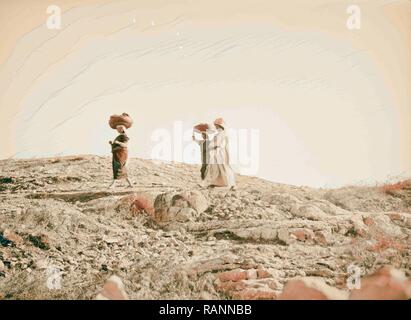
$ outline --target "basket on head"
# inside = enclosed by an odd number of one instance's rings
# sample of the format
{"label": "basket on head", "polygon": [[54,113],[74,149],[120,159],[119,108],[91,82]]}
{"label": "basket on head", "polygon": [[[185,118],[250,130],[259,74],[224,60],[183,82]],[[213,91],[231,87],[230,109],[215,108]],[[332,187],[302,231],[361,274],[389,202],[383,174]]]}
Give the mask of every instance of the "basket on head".
{"label": "basket on head", "polygon": [[210,129],[210,125],[206,123],[201,123],[193,127],[194,131],[201,133],[205,133],[206,132]]}
{"label": "basket on head", "polygon": [[116,126],[122,125],[126,128],[128,129],[133,125],[133,121],[130,116],[126,113],[121,114],[123,115],[113,115],[110,117],[109,124],[112,129],[116,129],[118,127]]}

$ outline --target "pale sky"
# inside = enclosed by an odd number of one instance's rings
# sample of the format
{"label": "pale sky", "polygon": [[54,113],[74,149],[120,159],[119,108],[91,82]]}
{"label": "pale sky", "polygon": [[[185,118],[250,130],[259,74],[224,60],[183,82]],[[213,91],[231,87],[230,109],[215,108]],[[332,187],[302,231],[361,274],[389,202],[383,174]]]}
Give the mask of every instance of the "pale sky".
{"label": "pale sky", "polygon": [[[191,127],[200,122],[210,122],[221,115],[234,133],[243,132],[247,140],[243,153],[249,152],[256,142],[251,143],[251,132],[258,132],[258,153],[253,159],[259,170],[251,174],[276,182],[323,187],[332,187],[350,184],[383,182],[394,176],[411,176],[411,0],[373,0],[353,1],[331,0],[292,0],[284,1],[262,0],[116,0],[0,0],[0,158],[24,158],[79,154],[111,155],[108,142],[115,134],[107,125],[110,114],[127,112],[135,119],[135,125],[129,130],[131,155],[136,157],[151,158],[158,143],[154,139],[155,135],[169,133],[172,158],[180,162],[181,149],[189,143]],[[62,8],[61,30],[50,30],[46,28],[47,6],[54,4]],[[361,8],[361,29],[349,30],[345,24],[348,18],[347,7],[353,3]],[[247,173],[245,165],[235,164],[237,172]],[[184,142],[178,133],[180,124],[186,134]],[[237,140],[234,134],[231,141],[235,147]]]}

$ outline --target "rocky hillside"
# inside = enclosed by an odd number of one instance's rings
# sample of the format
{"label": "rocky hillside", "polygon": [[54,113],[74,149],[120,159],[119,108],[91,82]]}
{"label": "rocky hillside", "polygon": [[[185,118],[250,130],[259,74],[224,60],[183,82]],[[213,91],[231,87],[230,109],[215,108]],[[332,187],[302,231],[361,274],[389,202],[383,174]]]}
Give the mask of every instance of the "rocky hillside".
{"label": "rocky hillside", "polygon": [[383,266],[391,265],[404,271],[408,278],[411,274],[411,187],[408,182],[400,187],[386,188],[351,187],[329,190],[276,184],[253,177],[238,176],[238,188],[232,191],[223,188],[209,189],[200,186],[199,167],[176,163],[159,163],[137,159],[130,159],[129,170],[135,186],[131,189],[120,186],[113,190],[106,189],[111,180],[111,159],[92,156],[79,156],[45,159],[0,161],[0,299],[93,299],[111,275],[121,277],[130,299],[276,299],[287,281],[296,277],[331,287],[339,292],[333,296],[343,298],[347,293],[347,280],[351,275],[349,266],[353,264],[361,268],[362,275],[368,275]]}

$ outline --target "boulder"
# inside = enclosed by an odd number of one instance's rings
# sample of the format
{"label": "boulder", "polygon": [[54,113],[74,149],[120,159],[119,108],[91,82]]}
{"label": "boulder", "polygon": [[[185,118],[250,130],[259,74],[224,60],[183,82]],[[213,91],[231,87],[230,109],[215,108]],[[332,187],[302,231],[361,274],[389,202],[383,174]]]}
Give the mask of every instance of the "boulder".
{"label": "boulder", "polygon": [[281,286],[276,280],[274,280],[269,272],[261,268],[253,268],[248,270],[236,269],[220,273],[217,277],[215,284],[217,290],[230,297],[233,299],[248,300],[272,300],[276,298],[277,294],[276,290]]}
{"label": "boulder", "polygon": [[281,294],[279,295],[278,300],[346,300],[348,297],[348,293],[344,291],[334,288],[326,284],[324,280],[320,278],[310,277],[299,278],[293,279],[287,282]]}
{"label": "boulder", "polygon": [[189,206],[195,210],[196,210],[198,214],[200,214],[205,211],[208,207],[208,202],[201,192],[197,191],[187,191],[179,195],[183,198],[183,199],[187,201]]}
{"label": "boulder", "polygon": [[349,297],[350,300],[407,300],[411,299],[411,280],[408,279],[402,271],[386,266],[375,273],[361,280],[361,288],[352,290]]}
{"label": "boulder", "polygon": [[404,236],[404,235],[400,227],[392,222],[390,217],[384,214],[377,214],[370,217],[371,216],[367,216],[364,218],[366,225],[368,221],[372,220],[370,227],[375,226],[379,230],[385,234],[392,237],[396,238],[400,238]]}
{"label": "boulder", "polygon": [[164,193],[157,196],[154,202],[155,218],[157,222],[168,222],[173,221],[182,222],[191,221],[208,208],[208,201],[199,191],[187,191],[180,193]]}
{"label": "boulder", "polygon": [[103,289],[98,293],[95,299],[98,300],[129,300],[128,296],[125,290],[124,285],[122,281],[118,276],[114,275],[108,279],[104,285]]}
{"label": "boulder", "polygon": [[131,214],[132,216],[136,216],[142,214],[146,214],[151,216],[155,215],[154,214],[153,200],[151,195],[143,193],[134,193],[136,194],[127,195],[118,200],[116,204],[114,209],[118,212],[126,212]]}

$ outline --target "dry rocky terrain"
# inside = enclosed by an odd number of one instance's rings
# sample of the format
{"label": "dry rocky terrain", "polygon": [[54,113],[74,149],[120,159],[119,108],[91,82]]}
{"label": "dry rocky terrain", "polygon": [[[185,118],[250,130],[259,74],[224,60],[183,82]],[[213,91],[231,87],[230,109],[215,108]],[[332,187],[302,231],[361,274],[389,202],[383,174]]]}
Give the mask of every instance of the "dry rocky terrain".
{"label": "dry rocky terrain", "polygon": [[[371,274],[383,266],[391,265],[411,277],[411,187],[408,181],[401,188],[361,187],[348,187],[337,189],[317,189],[278,184],[252,177],[237,176],[237,190],[221,188],[209,189],[201,186],[198,166],[130,159],[129,172],[135,186],[131,189],[119,186],[113,190],[106,189],[111,180],[111,159],[92,155],[60,158],[0,161],[0,299],[94,299],[110,275],[116,275],[122,279],[130,299],[277,299],[288,281],[297,277],[335,290],[332,297],[344,299],[348,293],[347,280],[350,276],[349,266],[353,264],[361,268],[363,276]],[[61,280],[55,283],[51,278],[57,273]]]}

